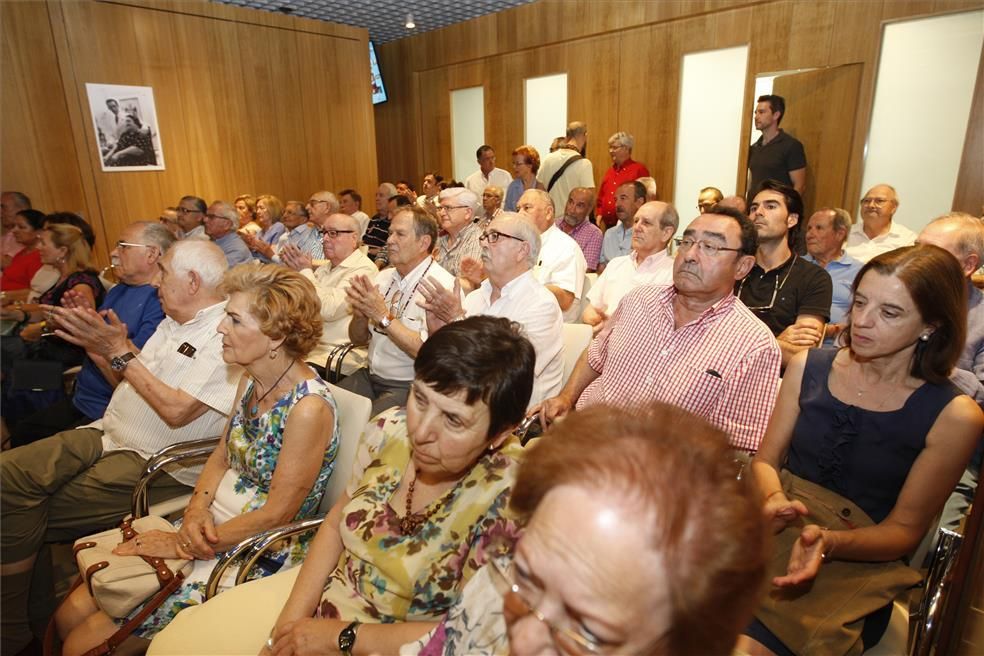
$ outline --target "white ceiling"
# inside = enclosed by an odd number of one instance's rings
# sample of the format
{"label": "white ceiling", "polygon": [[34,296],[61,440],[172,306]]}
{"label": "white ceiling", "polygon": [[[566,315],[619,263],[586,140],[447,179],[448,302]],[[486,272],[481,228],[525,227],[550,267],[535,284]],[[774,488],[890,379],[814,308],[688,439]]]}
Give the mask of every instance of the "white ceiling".
{"label": "white ceiling", "polygon": [[[344,24],[368,29],[373,42],[380,44],[421,33],[532,2],[533,0],[301,0],[212,0],[225,4],[282,13],[295,16]],[[411,30],[404,28],[408,12],[412,13],[416,27]]]}

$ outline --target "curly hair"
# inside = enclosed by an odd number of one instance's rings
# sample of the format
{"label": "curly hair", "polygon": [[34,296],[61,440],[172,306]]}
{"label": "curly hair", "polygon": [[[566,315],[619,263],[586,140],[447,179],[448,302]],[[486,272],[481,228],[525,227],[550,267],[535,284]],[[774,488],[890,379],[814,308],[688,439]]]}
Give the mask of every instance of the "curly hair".
{"label": "curly hair", "polygon": [[318,343],[322,334],[321,304],[313,284],[308,279],[296,272],[274,264],[237,266],[225,273],[221,291],[228,295],[238,291],[249,296],[249,309],[264,334],[272,339],[283,339],[283,350],[291,358],[304,358]]}

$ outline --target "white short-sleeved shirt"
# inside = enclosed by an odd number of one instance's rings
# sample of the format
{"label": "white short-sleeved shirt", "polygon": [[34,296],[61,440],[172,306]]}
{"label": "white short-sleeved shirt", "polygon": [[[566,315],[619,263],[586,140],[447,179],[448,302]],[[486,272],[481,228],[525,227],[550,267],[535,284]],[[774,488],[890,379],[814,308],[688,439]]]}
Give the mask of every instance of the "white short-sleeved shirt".
{"label": "white short-sleeved shirt", "polygon": [[[161,449],[172,444],[217,436],[222,433],[226,419],[234,404],[237,387],[243,370],[240,366],[227,364],[222,357],[222,335],[215,330],[225,315],[225,301],[198,311],[194,318],[183,325],[166,316],[137,357],[157,379],[170,387],[184,391],[209,407],[204,414],[181,427],[173,427],[167,424],[141,395],[125,380],[118,385],[111,398],[103,417],[89,426],[105,431],[102,439],[104,452],[123,450],[135,451],[148,458]],[[181,481],[193,484],[194,477]]]}
{"label": "white short-sleeved shirt", "polygon": [[649,256],[641,264],[637,260],[637,253],[634,251],[628,255],[612,259],[586,295],[592,306],[610,315],[617,307],[620,300],[630,291],[638,286],[650,284],[668,285],[673,283],[673,258],[664,250]]}
{"label": "white short-sleeved shirt", "polygon": [[554,285],[575,295],[575,300],[563,315],[565,322],[577,322],[580,316],[580,305],[579,301],[582,297],[583,288],[587,266],[584,256],[577,242],[564,233],[553,224],[549,229],[541,234],[541,247],[537,264],[533,271],[534,277],[543,285]]}
{"label": "white short-sleeved shirt", "polygon": [[337,266],[331,266],[330,262],[314,271],[310,268],[299,271],[313,283],[321,303],[321,316],[323,324],[322,336],[314,350],[306,357],[307,361],[323,364],[331,350],[337,345],[349,342],[348,329],[351,318],[351,308],[347,300],[346,291],[355,275],[377,276],[378,268],[361,250],[357,249]]}
{"label": "white short-sleeved shirt", "polygon": [[467,316],[488,315],[507,318],[521,325],[536,352],[536,359],[533,390],[529,408],[559,393],[563,381],[562,332],[563,318],[555,296],[534,278],[531,271],[527,271],[504,286],[498,299],[491,304],[492,287],[489,280],[485,280],[479,288],[469,293],[464,302],[463,307]]}
{"label": "white short-sleeved shirt", "polygon": [[890,225],[889,231],[872,239],[867,236],[863,229],[863,223],[859,221],[852,226],[844,249],[847,254],[864,263],[878,255],[901,247],[913,245],[917,237],[916,233],[898,222],[892,221]]}
{"label": "white short-sleeved shirt", "polygon": [[[404,278],[393,268],[383,269],[376,277],[376,285],[395,319],[411,330],[417,332],[422,340],[426,340],[428,336],[425,310],[417,303],[423,299],[418,284],[422,277],[433,278],[448,290],[453,290],[455,278],[430,257],[427,257]],[[410,381],[414,378],[413,359],[397,346],[386,333],[375,330],[370,324],[369,369],[372,374],[388,380],[401,381]]]}

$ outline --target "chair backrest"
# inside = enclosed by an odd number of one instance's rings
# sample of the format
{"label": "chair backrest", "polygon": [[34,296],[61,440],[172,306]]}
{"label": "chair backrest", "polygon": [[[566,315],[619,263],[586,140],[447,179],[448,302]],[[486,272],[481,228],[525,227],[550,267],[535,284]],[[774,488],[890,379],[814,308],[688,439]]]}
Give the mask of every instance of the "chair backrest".
{"label": "chair backrest", "polygon": [[329,384],[329,388],[336,401],[340,433],[334,469],[321,504],[322,513],[327,513],[344,492],[352,470],[360,437],[371,416],[372,402],[367,398]]}
{"label": "chair backrest", "polygon": [[593,286],[597,283],[598,277],[598,273],[586,273],[581,296],[579,303],[579,313],[577,319],[571,323],[582,323],[582,317],[585,310],[590,303],[588,300],[588,293]]}
{"label": "chair backrest", "polygon": [[570,376],[578,359],[591,340],[593,332],[592,326],[585,324],[568,324],[564,323],[562,327],[564,369],[563,378],[563,382],[566,383]]}

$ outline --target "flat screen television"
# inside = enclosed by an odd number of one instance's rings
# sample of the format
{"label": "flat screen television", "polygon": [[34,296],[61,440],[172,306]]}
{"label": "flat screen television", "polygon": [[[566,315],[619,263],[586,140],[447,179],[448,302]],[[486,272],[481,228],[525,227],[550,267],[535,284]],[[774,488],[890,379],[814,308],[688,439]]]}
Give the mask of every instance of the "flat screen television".
{"label": "flat screen television", "polygon": [[374,105],[386,102],[388,98],[379,67],[374,45],[370,40],[369,48],[372,95],[372,102]]}

